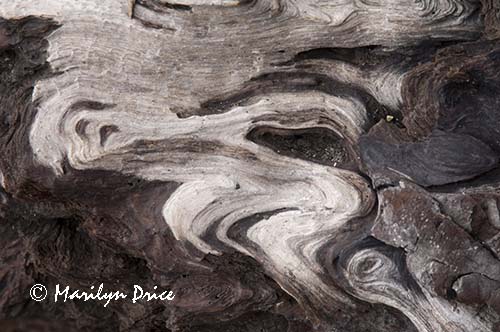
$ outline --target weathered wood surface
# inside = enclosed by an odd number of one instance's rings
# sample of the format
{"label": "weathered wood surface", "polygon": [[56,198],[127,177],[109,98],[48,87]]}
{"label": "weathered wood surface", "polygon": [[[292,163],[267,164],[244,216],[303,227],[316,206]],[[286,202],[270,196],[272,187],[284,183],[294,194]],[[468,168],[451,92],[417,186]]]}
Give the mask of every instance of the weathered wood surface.
{"label": "weathered wood surface", "polygon": [[[500,330],[500,169],[500,3],[495,0],[211,0],[138,0],[130,3],[125,0],[0,0],[0,324],[3,331],[73,330],[106,331],[354,331],[483,332]],[[58,283],[81,289],[100,282],[122,290],[134,284],[172,288],[177,297],[172,303],[114,302],[107,306],[75,301],[67,304],[30,301],[28,290],[37,281],[52,287]]]}

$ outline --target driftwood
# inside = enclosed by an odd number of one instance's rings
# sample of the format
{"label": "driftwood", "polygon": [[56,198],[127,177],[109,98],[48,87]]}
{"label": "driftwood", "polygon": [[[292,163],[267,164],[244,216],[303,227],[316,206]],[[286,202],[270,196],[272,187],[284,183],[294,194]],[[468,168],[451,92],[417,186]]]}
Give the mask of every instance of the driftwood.
{"label": "driftwood", "polygon": [[[500,169],[500,3],[493,0],[183,0],[167,2],[163,0],[0,0],[0,326],[2,331],[119,331],[251,332],[362,331],[475,332],[500,331]],[[39,282],[52,291],[57,283],[81,290],[102,283],[110,290],[128,290],[137,285],[170,289],[175,295],[174,301],[112,301],[105,308],[97,301],[32,301],[30,287]]]}

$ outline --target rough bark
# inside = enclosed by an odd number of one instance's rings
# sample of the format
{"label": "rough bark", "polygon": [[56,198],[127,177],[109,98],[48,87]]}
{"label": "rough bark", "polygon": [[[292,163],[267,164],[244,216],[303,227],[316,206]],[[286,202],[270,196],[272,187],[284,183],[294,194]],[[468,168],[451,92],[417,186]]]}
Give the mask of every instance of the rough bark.
{"label": "rough bark", "polygon": [[[496,0],[217,0],[78,0],[0,0],[0,327],[2,331],[94,331],[267,332],[343,331],[487,332],[500,330],[500,169],[500,7]],[[174,301],[113,301],[105,308],[98,301],[36,302],[29,298],[31,285],[44,284],[52,293],[57,283],[81,290],[103,283],[107,289],[126,292],[136,285],[173,290]]]}

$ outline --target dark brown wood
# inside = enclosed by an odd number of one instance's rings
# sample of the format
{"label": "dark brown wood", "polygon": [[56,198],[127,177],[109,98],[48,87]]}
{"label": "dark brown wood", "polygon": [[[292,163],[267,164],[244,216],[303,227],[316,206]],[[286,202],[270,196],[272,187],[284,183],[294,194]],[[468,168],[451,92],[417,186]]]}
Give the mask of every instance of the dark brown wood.
{"label": "dark brown wood", "polygon": [[[42,1],[0,0],[0,331],[339,332],[487,332],[500,330],[500,69],[500,7],[495,0],[354,1],[286,0],[99,0],[46,0]],[[101,283],[105,292],[128,294],[127,299],[55,301],[56,288],[68,286],[72,291],[94,293]],[[131,301],[132,293],[139,285],[144,291],[171,290],[174,300]],[[49,297],[35,302],[30,291],[35,284],[45,285]]]}

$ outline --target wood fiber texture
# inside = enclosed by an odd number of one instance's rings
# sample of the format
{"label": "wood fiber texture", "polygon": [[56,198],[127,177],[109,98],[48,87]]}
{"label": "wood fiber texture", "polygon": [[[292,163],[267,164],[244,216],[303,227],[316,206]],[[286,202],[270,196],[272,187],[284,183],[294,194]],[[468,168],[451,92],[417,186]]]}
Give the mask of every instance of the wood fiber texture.
{"label": "wood fiber texture", "polygon": [[[496,0],[174,0],[0,0],[0,331],[323,332],[500,332],[500,3]],[[128,291],[136,284],[149,289],[157,286],[174,291],[175,300],[146,302],[112,301],[106,308],[96,301],[36,302],[29,297],[30,287],[38,282],[53,290],[57,283],[81,290],[101,283],[114,290]]]}

